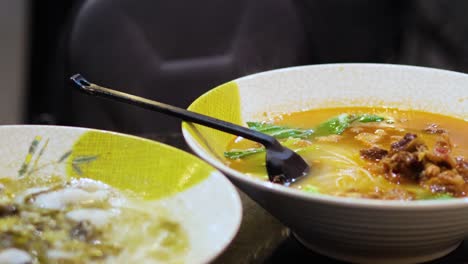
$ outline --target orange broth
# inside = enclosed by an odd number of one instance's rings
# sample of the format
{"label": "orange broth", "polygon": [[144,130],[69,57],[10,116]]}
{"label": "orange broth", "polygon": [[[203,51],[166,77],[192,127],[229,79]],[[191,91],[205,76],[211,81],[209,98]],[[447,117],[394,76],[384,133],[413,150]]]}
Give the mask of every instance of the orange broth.
{"label": "orange broth", "polygon": [[[290,185],[290,187],[310,192],[337,196],[384,199],[433,199],[443,197],[450,197],[421,187],[415,182],[391,182],[382,175],[372,170],[372,164],[362,158],[359,151],[374,146],[388,149],[391,143],[402,137],[407,133],[414,133],[426,143],[429,149],[433,148],[438,135],[423,132],[429,125],[434,124],[447,131],[453,145],[452,154],[456,157],[468,157],[468,141],[466,137],[468,130],[467,121],[443,115],[419,111],[412,111],[384,108],[346,107],[342,108],[317,109],[280,115],[264,122],[295,128],[312,129],[329,119],[344,113],[355,115],[360,114],[371,114],[385,117],[384,121],[352,124],[340,135],[335,135],[320,137],[310,136],[304,139],[282,139],[281,142],[297,152],[309,163],[311,170],[306,178]],[[249,175],[267,180],[264,152],[237,159],[225,159],[228,166]],[[225,150],[257,148],[262,145],[240,138],[234,138]]]}

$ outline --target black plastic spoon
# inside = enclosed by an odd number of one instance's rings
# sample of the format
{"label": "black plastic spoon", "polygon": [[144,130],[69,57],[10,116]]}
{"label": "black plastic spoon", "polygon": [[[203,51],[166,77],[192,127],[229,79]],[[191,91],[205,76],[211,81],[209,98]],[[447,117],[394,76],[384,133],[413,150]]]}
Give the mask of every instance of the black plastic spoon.
{"label": "black plastic spoon", "polygon": [[70,78],[76,86],[82,91],[91,95],[103,97],[152,110],[182,119],[182,120],[195,123],[219,130],[251,140],[263,144],[266,150],[266,166],[269,179],[272,182],[288,185],[301,177],[306,175],[309,170],[309,166],[302,158],[302,157],[293,151],[281,145],[274,137],[228,122],[173,106],[117,91],[94,84],[88,81],[79,74],[75,74]]}

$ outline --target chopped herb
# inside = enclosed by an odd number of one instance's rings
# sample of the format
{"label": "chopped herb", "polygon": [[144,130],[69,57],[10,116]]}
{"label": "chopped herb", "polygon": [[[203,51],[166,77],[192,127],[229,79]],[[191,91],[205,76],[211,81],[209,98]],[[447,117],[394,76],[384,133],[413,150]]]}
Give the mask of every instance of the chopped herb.
{"label": "chopped herb", "polygon": [[371,114],[351,115],[345,113],[327,120],[323,123],[319,125],[315,131],[315,136],[327,136],[332,134],[339,135],[343,133],[353,122],[367,123],[374,122],[380,122],[386,119],[383,117]]}
{"label": "chopped herb", "polygon": [[371,114],[364,114],[359,116],[357,116],[359,117],[355,120],[362,123],[377,122],[381,122],[385,120],[383,117]]}
{"label": "chopped herb", "polygon": [[[368,123],[371,122],[380,122],[386,119],[383,117],[371,114],[351,115],[345,113],[329,119],[321,124],[315,129],[304,129],[294,128],[261,122],[247,122],[248,127],[253,130],[267,134],[279,139],[289,139],[281,143],[286,146],[295,144],[290,139],[306,139],[312,136],[317,136],[340,135],[354,122]],[[225,157],[231,159],[238,159],[258,153],[262,153],[266,150],[263,148],[251,148],[246,150],[236,149],[223,153]]]}
{"label": "chopped herb", "polygon": [[[233,149],[230,151],[224,152],[224,156],[227,158],[232,159],[237,159],[252,155],[254,154],[261,153],[265,152],[265,148],[261,147],[259,148],[239,149]],[[289,138],[280,142],[283,146],[284,146],[295,149],[294,145],[303,140],[299,138]],[[303,148],[296,150],[297,151],[301,150]]]}
{"label": "chopped herb", "polygon": [[346,128],[350,125],[350,116],[347,114],[342,114],[340,115],[332,118],[320,124],[315,131],[315,135],[318,136],[325,136],[334,134],[339,135],[343,133]]}
{"label": "chopped herb", "polygon": [[266,150],[263,148],[252,148],[243,150],[234,149],[230,151],[224,152],[224,156],[227,158],[232,159],[237,159],[241,158],[254,154],[263,152]]}
{"label": "chopped herb", "polygon": [[291,138],[289,137],[296,138],[307,138],[315,132],[311,129],[304,129],[294,128],[261,122],[247,122],[248,127],[253,130],[267,134],[272,136],[278,139]]}
{"label": "chopped herb", "polygon": [[418,195],[417,198],[419,200],[443,200],[452,199],[455,197],[449,193],[442,193],[434,194],[429,192],[425,192],[425,193]]}
{"label": "chopped herb", "polygon": [[452,199],[454,198],[453,195],[452,195],[448,193],[444,193],[442,194],[438,194],[434,197],[431,199],[442,200]]}

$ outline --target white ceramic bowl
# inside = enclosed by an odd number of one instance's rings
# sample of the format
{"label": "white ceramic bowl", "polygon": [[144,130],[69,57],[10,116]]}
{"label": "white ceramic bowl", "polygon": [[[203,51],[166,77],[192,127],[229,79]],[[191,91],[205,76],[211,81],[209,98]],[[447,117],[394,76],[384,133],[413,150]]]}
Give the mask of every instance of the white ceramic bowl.
{"label": "white ceramic bowl", "polygon": [[[306,246],[320,253],[336,258],[353,262],[382,263],[411,263],[425,261],[440,257],[455,249],[468,233],[468,199],[432,200],[406,202],[334,197],[317,194],[310,194],[267,182],[247,176],[226,166],[223,162],[222,153],[232,136],[204,127],[183,123],[183,134],[190,147],[201,157],[227,174],[231,181],[291,229]],[[220,86],[199,97],[188,109],[243,125],[245,121],[265,119],[264,113],[273,114],[325,107],[350,106],[384,106],[415,109],[450,115],[468,120],[468,75],[454,72],[413,66],[375,64],[329,64],[287,68],[256,74],[235,80]]]}
{"label": "white ceramic bowl", "polygon": [[[141,194],[147,200],[155,200],[169,212],[171,218],[180,223],[188,234],[189,250],[185,257],[185,263],[209,263],[227,247],[238,231],[242,215],[242,206],[236,189],[221,173],[198,158],[175,148],[154,141],[127,135],[103,131],[80,128],[49,126],[21,126],[0,126],[0,176],[24,176],[31,172],[40,177],[46,177],[58,173],[73,177],[88,177],[102,181],[116,188]],[[80,163],[76,162],[89,156],[96,157],[91,161]]]}

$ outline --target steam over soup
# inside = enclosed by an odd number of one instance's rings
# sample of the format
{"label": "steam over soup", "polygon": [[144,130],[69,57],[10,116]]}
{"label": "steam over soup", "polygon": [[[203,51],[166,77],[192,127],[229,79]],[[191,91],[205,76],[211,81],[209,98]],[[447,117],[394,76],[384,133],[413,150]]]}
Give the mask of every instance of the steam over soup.
{"label": "steam over soup", "polygon": [[85,178],[69,179],[54,175],[39,178],[32,174],[21,177],[0,177],[0,263],[183,263],[189,246],[186,232],[178,222],[172,219],[163,206],[154,201],[145,200],[134,194],[119,191],[101,182]]}
{"label": "steam over soup", "polygon": [[[349,197],[402,200],[445,199],[456,197],[464,197],[468,195],[468,163],[464,157],[468,157],[467,121],[446,116],[426,112],[381,108],[340,108],[320,109],[281,115],[264,122],[247,122],[250,128],[276,137],[284,145],[296,151],[309,163],[311,170],[308,176],[289,186],[308,192]],[[261,145],[238,137],[229,144],[225,153],[226,163],[232,168],[253,176],[267,180],[264,149]]]}

